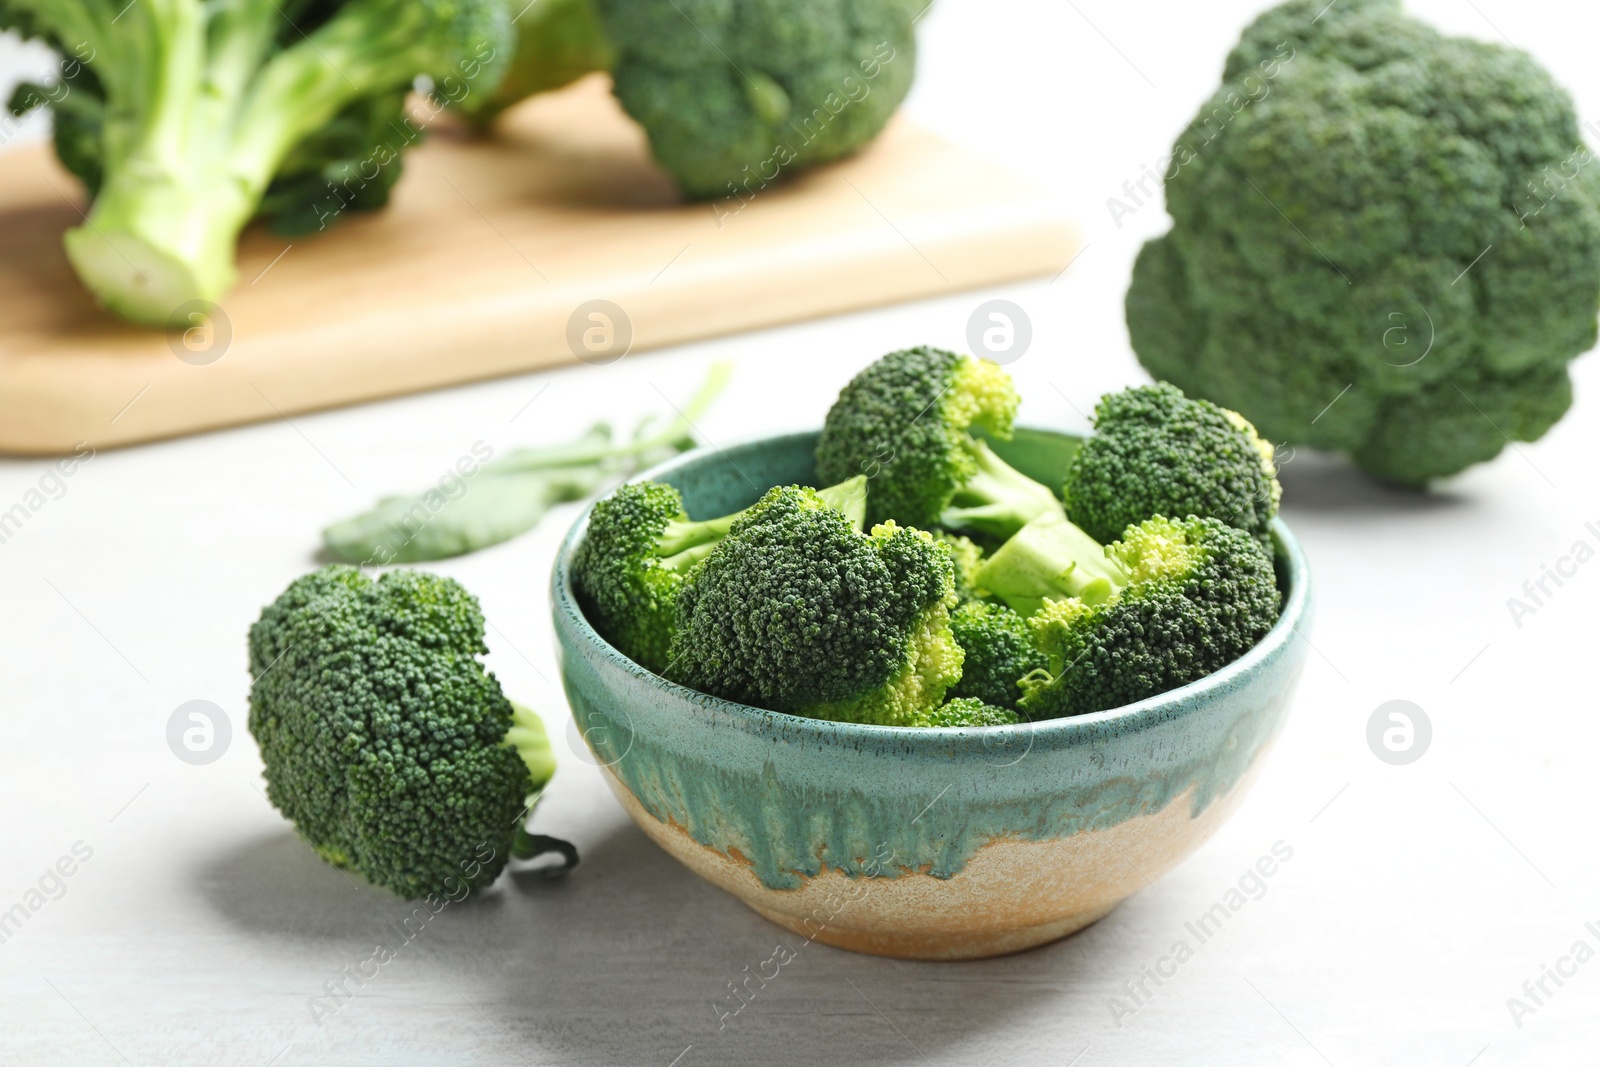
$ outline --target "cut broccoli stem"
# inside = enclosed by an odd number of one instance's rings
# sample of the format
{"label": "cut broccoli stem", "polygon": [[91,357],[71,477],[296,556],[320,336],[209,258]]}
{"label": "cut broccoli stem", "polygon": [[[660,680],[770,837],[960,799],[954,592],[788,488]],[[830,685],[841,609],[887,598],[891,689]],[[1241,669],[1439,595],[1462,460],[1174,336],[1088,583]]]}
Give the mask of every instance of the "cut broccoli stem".
{"label": "cut broccoli stem", "polygon": [[1109,601],[1128,581],[1128,574],[1101,544],[1060,514],[1048,513],[1029,522],[985,561],[974,578],[979,586],[1005,601],[1012,609],[1027,617],[1039,611],[1046,599],[1076,598],[1091,606]]}
{"label": "cut broccoli stem", "polygon": [[137,3],[110,20],[100,5],[74,0],[5,0],[25,18],[36,18],[53,39],[85,45],[95,57],[91,68],[106,92],[99,161],[103,175],[84,223],[64,236],[67,255],[80,277],[108,308],[132,321],[153,326],[188,326],[189,319],[174,315],[193,301],[215,301],[234,283],[236,242],[290,153],[352,106],[376,94],[404,90],[419,73],[483,67],[493,55],[488,42],[467,36],[478,29],[491,37],[509,16],[491,6],[384,0],[346,0],[312,31],[280,49],[284,21],[306,14],[306,0],[215,4],[191,0]]}
{"label": "cut broccoli stem", "polygon": [[516,750],[529,770],[535,791],[533,796],[537,796],[553,777],[557,765],[545,726],[538,714],[531,709],[515,701],[509,701],[512,708],[512,724],[505,737],[506,743]]}
{"label": "cut broccoli stem", "polygon": [[512,709],[512,725],[504,738],[517,752],[529,770],[535,791],[527,798],[526,808],[515,831],[510,853],[513,858],[527,860],[551,853],[559,853],[563,858],[563,864],[548,873],[564,874],[579,863],[579,852],[570,842],[550,836],[530,833],[524,824],[528,814],[536,804],[556,770],[556,762],[546,729],[537,713],[515,701],[509,701]]}
{"label": "cut broccoli stem", "polygon": [[986,442],[975,438],[967,448],[977,464],[976,473],[957,490],[950,506],[941,514],[941,524],[949,529],[968,530],[1002,540],[1010,537],[1036,518],[1047,515],[1065,515],[1063,504],[1051,489],[1016,470],[995,454]]}

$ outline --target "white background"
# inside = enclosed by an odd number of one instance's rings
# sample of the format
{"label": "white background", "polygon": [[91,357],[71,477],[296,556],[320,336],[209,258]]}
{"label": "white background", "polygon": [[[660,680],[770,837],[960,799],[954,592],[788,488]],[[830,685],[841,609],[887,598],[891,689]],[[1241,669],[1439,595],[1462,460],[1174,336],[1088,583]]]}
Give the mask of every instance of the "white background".
{"label": "white background", "polygon": [[[1029,421],[1078,428],[1099,393],[1143,378],[1127,345],[1120,302],[1138,244],[1167,225],[1158,205],[1113,226],[1105,201],[1161,154],[1214,85],[1224,54],[1257,5],[1249,0],[1173,3],[945,0],[926,18],[913,117],[1048,184],[1083,222],[1088,249],[1065,277],[644,354],[611,368],[576,368],[96,456],[0,553],[0,909],[17,900],[79,839],[94,848],[67,891],[0,949],[0,1059],[8,1063],[405,1064],[1080,1063],[1465,1064],[1592,1064],[1600,1060],[1600,960],[1589,963],[1518,1029],[1505,1001],[1600,923],[1595,824],[1595,629],[1600,563],[1587,565],[1519,629],[1505,601],[1581,538],[1596,548],[1596,362],[1577,363],[1577,407],[1551,434],[1424,496],[1378,488],[1336,460],[1301,454],[1284,468],[1284,512],[1314,564],[1319,609],[1309,667],[1287,730],[1243,810],[1197,854],[1086,932],[1044,949],[997,961],[942,966],[865,958],[814,944],[720,1034],[713,1006],[730,981],[771,954],[778,930],[667,859],[630,824],[593,769],[569,753],[543,592],[550,556],[571,512],[517,542],[439,567],[479,593],[491,621],[492,664],[509,689],[545,713],[565,762],[535,827],[574,839],[586,858],[564,883],[508,878],[481,901],[448,909],[325,1026],[313,1023],[306,1000],[384,939],[409,908],[322,865],[262,797],[258,757],[246,731],[245,630],[262,604],[314,563],[319,528],[393,490],[425,486],[480,438],[497,448],[565,439],[599,417],[625,424],[689,393],[713,358],[737,362],[733,389],[702,426],[712,440],[818,423],[836,387],[871,357],[918,341],[961,347],[971,309],[992,295],[1014,299],[1032,315],[1034,346],[1015,367]],[[1430,0],[1413,7],[1452,31],[1525,45],[1576,93],[1581,120],[1600,118],[1593,6],[1549,0]],[[1270,884],[1132,1018],[1115,1024],[1107,1004],[1280,839],[1295,851]],[[233,720],[233,746],[217,764],[193,768],[174,759],[163,736],[169,714],[187,699],[214,700]],[[1381,702],[1415,700],[1433,721],[1432,749],[1413,766],[1388,767],[1367,749],[1365,723]],[[44,462],[0,461],[0,510],[38,483]],[[0,81],[23,68],[18,51],[0,40]]]}

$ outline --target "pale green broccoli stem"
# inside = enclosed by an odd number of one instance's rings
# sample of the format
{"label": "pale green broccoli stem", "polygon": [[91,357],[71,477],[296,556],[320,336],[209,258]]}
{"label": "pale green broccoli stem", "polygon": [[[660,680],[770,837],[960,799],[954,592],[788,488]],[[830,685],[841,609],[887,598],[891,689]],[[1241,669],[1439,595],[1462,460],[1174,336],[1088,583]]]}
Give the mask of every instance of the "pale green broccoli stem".
{"label": "pale green broccoli stem", "polygon": [[998,538],[1008,538],[1036,518],[1049,515],[1065,516],[1063,505],[1051,489],[1016,470],[995,454],[985,441],[974,439],[968,447],[977,465],[977,471],[954,495],[951,506],[942,513],[941,524],[948,528],[970,530]]}
{"label": "pale green broccoli stem", "polygon": [[[66,253],[87,286],[117,314],[146,325],[167,326],[175,310],[192,300],[214,301],[234,284],[236,241],[285,157],[301,140],[324,126],[351,103],[393,82],[411,53],[424,54],[428,43],[415,40],[417,27],[372,3],[352,5],[309,37],[261,65],[275,29],[271,4],[229,8],[213,38],[224,43],[208,63],[203,8],[193,0],[138,4],[127,15],[143,19],[137,53],[96,67],[112,69],[105,181],[83,225],[65,234]],[[137,118],[125,114],[128,99],[148,102]],[[130,85],[121,75],[132,68],[144,78]]]}
{"label": "pale green broccoli stem", "polygon": [[[746,513],[740,512],[704,521],[674,520],[656,542],[662,566],[670,570],[688,570],[705,558],[728,533],[735,521]],[[859,532],[865,525],[867,478],[861,474],[840,484],[817,491],[818,496],[830,507],[843,513]]]}
{"label": "pale green broccoli stem", "polygon": [[525,860],[549,853],[559,853],[565,861],[559,871],[564,873],[578,863],[578,852],[572,844],[558,838],[529,833],[525,825],[527,814],[537,802],[556,770],[556,761],[544,724],[536,712],[512,700],[513,723],[504,740],[517,751],[530,773],[534,789],[527,798],[527,807],[519,819],[511,848],[511,857]]}
{"label": "pale green broccoli stem", "polygon": [[1032,520],[996,551],[979,567],[974,579],[977,585],[1005,601],[1012,609],[1025,616],[1033,615],[1050,599],[1076,598],[1089,606],[1109,602],[1130,580],[1120,562],[1107,549],[1063,516],[1051,513]]}
{"label": "pale green broccoli stem", "polygon": [[529,770],[535,795],[545,787],[554,775],[557,765],[547,732],[541,719],[533,710],[514,701],[510,701],[513,713],[512,724],[505,737],[505,742],[515,749]]}

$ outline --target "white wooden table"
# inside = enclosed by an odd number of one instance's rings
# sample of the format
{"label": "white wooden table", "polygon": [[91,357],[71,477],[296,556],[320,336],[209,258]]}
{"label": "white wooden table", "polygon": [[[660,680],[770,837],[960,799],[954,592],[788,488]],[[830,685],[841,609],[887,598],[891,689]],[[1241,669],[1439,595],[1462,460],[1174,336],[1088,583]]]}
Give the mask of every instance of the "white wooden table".
{"label": "white wooden table", "polygon": [[[1242,811],[1194,857],[1084,933],[1039,951],[989,962],[934,965],[865,958],[814,945],[722,1031],[714,1005],[742,968],[770,956],[778,930],[672,862],[628,822],[592,767],[569,753],[543,592],[549,560],[570,511],[519,542],[440,566],[483,598],[495,671],[550,720],[565,762],[535,826],[576,841],[584,862],[567,880],[506,879],[482,900],[446,909],[320,1025],[307,1004],[393,933],[410,908],[323,865],[262,798],[259,759],[245,729],[245,630],[263,603],[312,565],[320,527],[389,491],[425,485],[479,439],[499,448],[572,436],[601,413],[624,423],[686,395],[712,358],[734,359],[738,378],[704,429],[714,438],[817,424],[837,386],[870,357],[913,342],[962,345],[968,316],[983,299],[1011,298],[1032,317],[1034,345],[1015,366],[1031,421],[1077,427],[1099,393],[1138,378],[1121,321],[1121,296],[1138,243],[1167,224],[1154,204],[1115,225],[1104,203],[1158,156],[1212,86],[1224,54],[1254,3],[941,2],[926,19],[924,76],[910,105],[918,118],[1049,182],[1082,213],[1089,246],[1067,276],[586,367],[93,457],[57,486],[42,461],[0,462],[0,511],[39,489],[44,502],[0,548],[0,912],[41,889],[42,906],[0,946],[0,1061],[10,1064],[589,1064],[1000,1063],[1055,1064],[1593,1064],[1600,1060],[1600,959],[1578,965],[1518,1027],[1506,1003],[1583,941],[1600,951],[1600,876],[1593,783],[1600,747],[1594,681],[1600,564],[1585,565],[1519,628],[1505,602],[1600,524],[1598,363],[1578,365],[1578,407],[1553,433],[1427,497],[1381,490],[1334,461],[1301,455],[1285,468],[1285,515],[1307,547],[1319,585],[1315,648],[1294,717]],[[1450,29],[1525,43],[1575,91],[1584,119],[1600,116],[1594,10],[1547,0],[1433,0],[1415,6]],[[1195,956],[1135,1005],[1126,988],[1280,840],[1294,856]],[[1414,700],[1433,723],[1431,749],[1409,767],[1380,763],[1365,741],[1368,716],[1391,699]],[[174,708],[196,698],[220,704],[234,728],[227,753],[206,767],[174,759],[164,734]],[[16,50],[0,43],[0,72],[19,70]]]}

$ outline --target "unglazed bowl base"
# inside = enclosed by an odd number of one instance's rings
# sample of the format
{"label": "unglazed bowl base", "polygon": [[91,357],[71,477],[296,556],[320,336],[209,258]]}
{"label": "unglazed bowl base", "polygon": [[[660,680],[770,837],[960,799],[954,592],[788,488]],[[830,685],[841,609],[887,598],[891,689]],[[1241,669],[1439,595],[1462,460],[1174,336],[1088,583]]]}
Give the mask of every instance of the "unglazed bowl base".
{"label": "unglazed bowl base", "polygon": [[1023,951],[1061,939],[1094,923],[1114,910],[1116,903],[1061,919],[1025,928],[996,931],[952,931],[935,934],[919,933],[888,933],[832,924],[810,935],[803,923],[788,915],[745,900],[756,913],[798,935],[840,948],[862,953],[904,959],[950,961],[984,959]]}
{"label": "unglazed bowl base", "polygon": [[1267,745],[1233,788],[1194,816],[1192,790],[1182,794],[1160,809],[1107,828],[1048,840],[1000,839],[983,846],[962,870],[948,879],[902,868],[897,877],[854,877],[828,867],[791,890],[764,886],[744,856],[726,854],[696,841],[682,826],[652,816],[608,767],[604,777],[633,820],[661,847],[695,873],[739,898],[762,916],[804,938],[863,953],[909,959],[938,960],[980,959],[1022,951],[1065,937],[1104,917],[1118,904],[1182,860],[1227,820],[1249,789],[1265,760]]}

